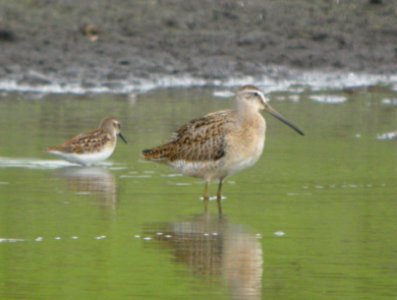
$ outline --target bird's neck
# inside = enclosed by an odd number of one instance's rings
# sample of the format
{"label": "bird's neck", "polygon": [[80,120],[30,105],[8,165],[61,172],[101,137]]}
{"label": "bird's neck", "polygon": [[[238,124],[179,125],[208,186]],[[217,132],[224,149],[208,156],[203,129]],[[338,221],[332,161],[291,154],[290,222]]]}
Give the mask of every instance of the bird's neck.
{"label": "bird's neck", "polygon": [[263,118],[257,107],[250,105],[238,104],[237,111],[238,118],[240,122],[245,123],[249,123],[259,118],[262,119],[264,119]]}

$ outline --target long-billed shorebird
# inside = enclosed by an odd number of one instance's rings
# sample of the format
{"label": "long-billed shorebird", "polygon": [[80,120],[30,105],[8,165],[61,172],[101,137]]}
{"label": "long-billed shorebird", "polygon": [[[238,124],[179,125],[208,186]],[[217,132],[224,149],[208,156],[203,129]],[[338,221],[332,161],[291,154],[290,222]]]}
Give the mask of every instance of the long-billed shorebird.
{"label": "long-billed shorebird", "polygon": [[117,135],[126,143],[128,143],[120,131],[121,126],[119,121],[114,118],[109,117],[104,119],[100,124],[100,127],[83,134],[78,135],[58,146],[48,148],[47,151],[67,161],[83,165],[91,165],[101,161],[105,160],[111,156],[117,144]]}
{"label": "long-billed shorebird", "polygon": [[208,183],[213,180],[219,180],[217,195],[218,209],[221,214],[222,185],[225,178],[234,174],[255,164],[263,152],[266,128],[266,123],[260,111],[266,111],[302,135],[302,131],[287,120],[269,105],[268,100],[260,89],[251,85],[245,85],[238,90],[236,96],[236,108],[232,110],[225,110],[214,112],[193,120],[178,129],[173,140],[165,144],[151,149],[143,150],[143,156],[147,160],[164,163],[178,170],[183,174],[204,179],[205,185],[203,197],[206,211],[208,204]]}

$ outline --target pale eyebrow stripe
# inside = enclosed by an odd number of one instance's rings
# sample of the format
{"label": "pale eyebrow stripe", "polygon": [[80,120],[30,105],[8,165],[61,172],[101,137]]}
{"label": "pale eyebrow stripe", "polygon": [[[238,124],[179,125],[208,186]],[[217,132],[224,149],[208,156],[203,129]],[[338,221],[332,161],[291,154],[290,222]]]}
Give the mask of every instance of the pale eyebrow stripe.
{"label": "pale eyebrow stripe", "polygon": [[253,93],[257,93],[261,96],[264,101],[265,99],[265,102],[268,102],[268,98],[266,97],[262,91],[256,90],[247,90],[247,92]]}

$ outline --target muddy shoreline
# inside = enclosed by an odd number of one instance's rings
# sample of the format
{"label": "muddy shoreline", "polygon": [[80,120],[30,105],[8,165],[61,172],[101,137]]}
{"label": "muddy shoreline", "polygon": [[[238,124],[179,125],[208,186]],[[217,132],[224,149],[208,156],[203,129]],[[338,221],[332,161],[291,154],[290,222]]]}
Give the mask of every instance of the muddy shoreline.
{"label": "muddy shoreline", "polygon": [[368,0],[336,1],[282,0],[276,1],[248,0],[244,1],[174,0],[122,1],[58,0],[12,1],[0,0],[0,80],[14,80],[17,84],[40,85],[50,84],[55,80],[88,86],[100,84],[112,86],[124,81],[160,76],[182,76],[187,75],[198,78],[223,79],[232,77],[262,75],[267,66],[283,66],[304,70],[314,69],[379,74],[396,74],[397,64],[397,0],[384,1],[379,4],[371,4]]}

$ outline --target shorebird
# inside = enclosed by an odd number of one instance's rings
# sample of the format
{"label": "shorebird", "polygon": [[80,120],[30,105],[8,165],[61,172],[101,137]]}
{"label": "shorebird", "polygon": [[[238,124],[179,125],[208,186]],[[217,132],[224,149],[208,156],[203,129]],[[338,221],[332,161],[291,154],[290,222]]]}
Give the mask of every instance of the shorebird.
{"label": "shorebird", "polygon": [[260,157],[264,148],[266,125],[265,120],[260,112],[265,111],[284,123],[300,134],[304,135],[302,131],[286,119],[268,104],[268,100],[260,89],[251,85],[247,85],[240,88],[236,94],[236,106],[234,110],[223,110],[207,114],[200,118],[194,119],[177,130],[173,139],[168,143],[142,151],[144,159],[167,164],[185,175],[201,178],[205,181],[203,197],[206,211],[208,206],[208,184],[213,180],[218,180],[217,200],[219,213],[221,212],[222,186],[225,178],[254,165]]}
{"label": "shorebird", "polygon": [[104,119],[100,124],[99,128],[90,131],[84,134],[78,135],[58,146],[48,148],[47,151],[67,161],[83,165],[91,165],[101,161],[105,160],[111,156],[117,144],[117,135],[126,143],[128,143],[120,131],[120,122],[114,118],[109,117]]}

